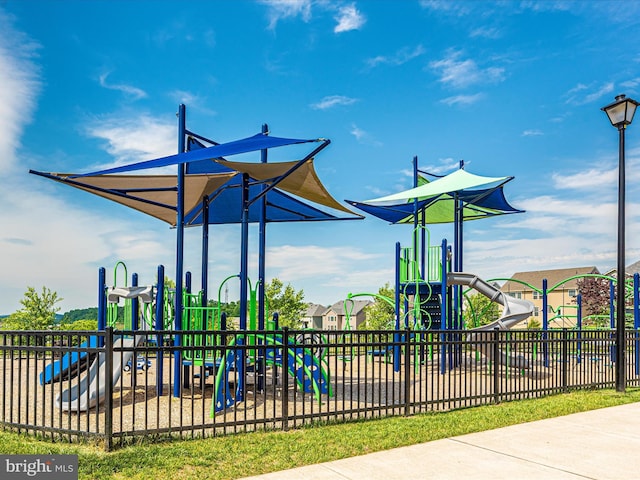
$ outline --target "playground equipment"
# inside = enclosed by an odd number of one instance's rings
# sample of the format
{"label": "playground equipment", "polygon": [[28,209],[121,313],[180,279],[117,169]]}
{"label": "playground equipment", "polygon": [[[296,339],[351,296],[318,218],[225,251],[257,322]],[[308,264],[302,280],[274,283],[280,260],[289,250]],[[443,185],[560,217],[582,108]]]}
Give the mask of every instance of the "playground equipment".
{"label": "playground equipment", "polygon": [[[155,318],[153,312],[154,286],[138,286],[136,273],[132,277],[134,285],[128,287],[126,279],[126,265],[119,261],[114,268],[114,285],[106,287],[104,268],[99,271],[99,290],[98,329],[103,331],[106,326],[116,327],[119,317],[119,301],[124,298],[124,330],[132,330],[145,333],[135,333],[133,338],[120,336],[113,344],[114,349],[121,349],[122,353],[113,355],[113,367],[110,373],[112,384],[116,385],[125,366],[132,360],[134,348],[147,338],[147,331],[154,327]],[[56,398],[56,404],[62,411],[85,411],[98,405],[103,401],[107,382],[106,359],[106,352],[95,353],[96,349],[102,347],[103,337],[91,335],[74,352],[66,354],[60,359],[46,366],[40,374],[40,381],[42,385],[58,381],[66,380],[82,374],[89,367],[83,378],[69,388],[62,391]],[[117,286],[118,269],[123,269],[125,276],[124,286]],[[163,312],[168,309],[166,305],[160,305],[155,311]],[[160,294],[159,301],[168,296]],[[163,280],[158,283],[163,290]],[[160,314],[160,324],[164,325]]]}
{"label": "playground equipment", "polygon": [[[447,284],[452,285],[464,285],[474,289],[491,300],[503,306],[502,315],[494,321],[484,326],[471,329],[467,339],[489,360],[518,368],[530,368],[524,359],[499,351],[499,358],[494,358],[494,351],[486,337],[486,332],[490,332],[496,329],[501,330],[508,330],[532,315],[534,310],[534,305],[529,301],[511,297],[487,282],[472,274],[459,272],[449,272],[447,276]],[[481,338],[483,341],[476,344],[472,342]]]}
{"label": "playground equipment", "polygon": [[[284,368],[294,379],[301,391],[315,395],[316,401],[321,402],[321,394],[333,396],[325,357],[320,353],[304,346],[304,344],[289,343],[288,338],[278,334],[250,334],[236,338],[229,346],[248,344],[261,344],[266,352],[265,359],[268,366]],[[231,394],[230,376],[232,372],[241,377],[247,365],[243,361],[242,349],[229,349],[226,354],[222,367],[218,371],[215,381],[214,400],[211,407],[211,416],[228,408],[244,400],[244,386],[236,380],[235,395]]]}
{"label": "playground equipment", "polygon": [[50,384],[54,382],[67,380],[73,376],[85,371],[93,360],[94,355],[89,350],[98,347],[98,338],[95,336],[89,336],[87,341],[83,342],[79,345],[79,350],[69,353],[64,354],[61,359],[53,362],[45,366],[44,370],[40,373],[39,377],[40,385]]}
{"label": "playground equipment", "polygon": [[[263,333],[258,328],[257,307],[258,285],[254,288],[248,278],[249,305],[248,334],[232,336],[230,342],[225,340],[223,318],[220,307],[221,303],[221,292],[227,281],[241,276],[232,274],[222,282],[218,290],[218,303],[214,306],[199,306],[202,299],[201,293],[194,296],[185,295],[185,307],[182,324],[185,331],[198,331],[207,330],[213,333],[184,335],[183,345],[191,347],[183,350],[183,366],[199,366],[203,370],[201,374],[203,380],[209,371],[215,374],[213,401],[211,408],[211,415],[224,410],[244,400],[246,389],[246,372],[259,375],[257,388],[262,390],[266,367],[283,368],[295,379],[302,392],[314,394],[320,403],[322,394],[332,395],[324,349],[311,348],[303,343],[307,338],[313,340],[313,336],[302,336],[291,341],[276,333]],[[235,391],[232,395],[231,380],[232,376],[235,382]],[[276,328],[273,322],[265,332]],[[226,347],[221,351],[220,346]]]}
{"label": "playground equipment", "polygon": [[111,372],[107,372],[106,364],[107,356],[105,352],[100,352],[89,368],[88,373],[79,382],[68,389],[62,391],[56,398],[56,406],[63,411],[79,412],[86,411],[99,405],[105,399],[109,373],[112,385],[116,386],[121,376],[124,367],[133,357],[133,349],[147,336],[143,334],[138,334],[131,338],[119,338],[114,342],[113,349],[130,349],[123,351],[122,355],[113,355],[113,367]]}

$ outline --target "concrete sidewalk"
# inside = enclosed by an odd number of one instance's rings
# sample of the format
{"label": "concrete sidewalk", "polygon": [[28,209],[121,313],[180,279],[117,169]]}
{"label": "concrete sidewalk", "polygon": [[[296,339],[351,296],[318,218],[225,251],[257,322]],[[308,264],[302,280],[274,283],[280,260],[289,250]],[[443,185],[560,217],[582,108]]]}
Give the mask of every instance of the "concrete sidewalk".
{"label": "concrete sidewalk", "polygon": [[470,479],[512,480],[535,479],[595,479],[628,480],[640,478],[640,402],[626,405],[597,410],[466,435],[320,464],[307,466],[249,478],[264,480],[349,480]]}

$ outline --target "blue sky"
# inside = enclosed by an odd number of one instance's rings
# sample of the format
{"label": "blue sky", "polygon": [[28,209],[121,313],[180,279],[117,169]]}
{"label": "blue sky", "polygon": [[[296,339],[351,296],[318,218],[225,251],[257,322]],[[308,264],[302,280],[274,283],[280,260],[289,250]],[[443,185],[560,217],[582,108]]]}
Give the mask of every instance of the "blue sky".
{"label": "blue sky", "polygon": [[[302,138],[326,137],[333,143],[316,158],[317,173],[336,199],[364,200],[411,187],[411,158],[418,155],[420,168],[439,174],[453,171],[463,159],[469,172],[489,176],[516,176],[504,191],[512,204],[528,213],[468,223],[465,227],[465,270],[485,278],[508,277],[518,271],[595,265],[603,272],[616,264],[617,133],[600,109],[621,92],[640,100],[640,1],[503,1],[499,2],[271,0],[255,1],[60,1],[6,0],[0,3],[0,206],[2,271],[0,278],[0,314],[15,311],[27,286],[47,286],[63,297],[62,311],[96,305],[98,267],[106,266],[110,282],[114,264],[120,259],[146,283],[154,283],[157,264],[164,264],[170,277],[174,271],[175,232],[159,221],[92,196],[28,174],[29,169],[59,172],[79,172],[176,153],[178,104],[186,103],[188,128],[222,143],[255,134],[267,122],[272,135]],[[370,292],[393,280],[395,242],[410,244],[410,229],[369,218],[362,221],[269,226],[267,274],[304,291],[306,300],[329,305],[352,292]],[[640,116],[627,132],[627,264],[640,260]],[[211,289],[239,270],[239,227],[225,226],[211,229]],[[200,279],[200,231],[191,228],[186,234],[186,266]],[[453,236],[451,225],[432,227],[432,244]],[[256,278],[256,242],[251,246],[251,278]],[[230,299],[237,298],[237,286],[231,286]]]}

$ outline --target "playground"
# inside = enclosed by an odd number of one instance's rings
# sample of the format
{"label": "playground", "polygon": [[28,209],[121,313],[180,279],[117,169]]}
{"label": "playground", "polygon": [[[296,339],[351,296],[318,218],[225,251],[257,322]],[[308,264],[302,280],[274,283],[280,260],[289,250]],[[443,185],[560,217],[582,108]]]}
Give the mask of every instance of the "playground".
{"label": "playground", "polygon": [[[313,355],[323,348],[327,352],[323,360],[328,379],[327,392],[307,391],[294,375],[286,375],[283,368],[269,367],[262,378],[257,371],[245,371],[243,399],[230,407],[211,412],[217,396],[215,378],[222,368],[202,377],[203,369],[194,369],[180,379],[182,394],[178,397],[163,392],[171,392],[176,382],[171,367],[176,348],[140,345],[124,349],[112,348],[112,367],[123,372],[115,383],[105,380],[106,393],[90,408],[62,409],[59,400],[63,392],[77,385],[77,378],[39,385],[38,376],[51,357],[45,354],[40,358],[27,355],[15,345],[15,355],[3,357],[3,399],[5,424],[21,425],[26,432],[31,428],[53,438],[91,438],[117,444],[133,437],[158,438],[171,434],[186,438],[217,435],[260,429],[288,429],[318,421],[341,421],[453,409],[562,392],[578,388],[605,388],[613,386],[612,341],[608,331],[550,332],[544,340],[540,331],[491,332],[491,338],[467,340],[448,339],[441,335],[415,339],[408,330],[397,346],[401,349],[401,368],[396,372],[392,358],[375,354],[377,350],[396,346],[388,332],[355,332],[345,337],[343,332],[323,332],[324,340],[309,347]],[[477,354],[486,347],[532,360],[525,365],[514,366],[488,361],[485,355]],[[137,354],[150,361],[151,367],[127,372],[122,371],[123,357]],[[441,372],[440,351],[460,349],[459,365]],[[222,394],[231,397],[238,396],[239,374],[236,370],[229,377]],[[119,336],[109,328],[103,338],[106,345],[115,345]],[[632,360],[628,368],[631,384],[637,383]],[[286,332],[292,341],[310,333]],[[629,339],[629,351],[637,350],[638,340]],[[74,349],[100,355],[100,348]],[[269,347],[264,345],[254,350],[267,356]],[[228,334],[237,342],[244,334],[236,332]],[[33,339],[12,337],[14,344]]]}
{"label": "playground", "polygon": [[[165,285],[165,268],[159,264],[154,285],[139,285],[137,272],[130,275],[124,262],[117,262],[110,277],[104,267],[97,270],[98,331],[74,332],[1,332],[3,372],[0,400],[5,427],[62,439],[93,438],[104,441],[107,449],[130,438],[199,437],[262,429],[287,429],[319,421],[341,421],[451,409],[546,395],[581,388],[607,388],[614,385],[615,355],[612,293],[611,329],[583,329],[579,296],[576,301],[576,329],[549,328],[549,309],[543,308],[541,329],[522,328],[534,314],[533,302],[503,292],[495,283],[463,270],[463,222],[523,212],[509,205],[503,188],[513,177],[480,177],[461,168],[446,176],[435,178],[420,170],[415,156],[413,188],[364,202],[346,202],[369,215],[394,224],[407,224],[410,246],[395,245],[394,298],[380,298],[394,309],[386,330],[355,330],[347,318],[354,298],[381,295],[345,292],[346,327],[341,330],[292,330],[279,327],[278,312],[270,312],[265,297],[266,227],[271,222],[360,220],[364,218],[335,200],[318,179],[313,162],[330,141],[322,138],[296,139],[271,136],[266,125],[253,137],[220,144],[186,129],[184,105],[179,108],[178,154],[101,171],[81,174],[30,173],[104,197],[169,223],[176,231],[176,287]],[[209,291],[208,227],[228,223],[238,224],[241,230],[239,273],[231,272],[215,294]],[[633,299],[633,329],[627,329],[627,384],[637,384],[640,374],[640,337],[639,286],[638,275],[625,287],[628,299]],[[195,288],[191,272],[184,272],[184,227],[197,225],[202,231],[202,262],[200,288]],[[228,328],[220,293],[228,280],[240,282],[240,315],[238,329]],[[464,299],[473,294],[484,296],[501,308],[498,317],[480,326],[471,311],[463,309]],[[268,150],[293,145],[314,147],[297,161],[268,163]],[[249,223],[259,224],[257,281],[249,278]],[[453,241],[431,241],[428,224],[453,223]],[[137,175],[129,172],[175,165],[178,175]],[[260,156],[260,163],[232,162],[224,157],[255,152]],[[544,299],[556,286],[528,286]],[[125,324],[117,323],[122,310]]]}

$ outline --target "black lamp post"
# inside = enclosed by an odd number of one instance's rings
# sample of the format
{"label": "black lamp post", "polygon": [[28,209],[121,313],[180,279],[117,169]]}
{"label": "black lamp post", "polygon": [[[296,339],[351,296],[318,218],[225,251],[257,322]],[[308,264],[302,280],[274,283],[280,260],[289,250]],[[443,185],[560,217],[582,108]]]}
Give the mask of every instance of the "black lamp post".
{"label": "black lamp post", "polygon": [[625,132],[627,125],[631,124],[638,102],[623,95],[617,95],[614,102],[602,108],[607,115],[612,125],[619,130],[619,172],[618,195],[618,231],[616,285],[616,351],[616,391],[625,393],[626,381],[625,340],[625,288],[626,284],[625,253]]}

